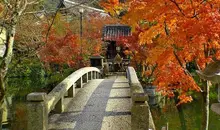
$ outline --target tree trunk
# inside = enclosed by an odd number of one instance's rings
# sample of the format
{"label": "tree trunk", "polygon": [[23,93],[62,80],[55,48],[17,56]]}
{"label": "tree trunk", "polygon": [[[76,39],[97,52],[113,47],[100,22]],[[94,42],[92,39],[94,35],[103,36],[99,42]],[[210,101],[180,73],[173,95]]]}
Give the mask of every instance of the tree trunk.
{"label": "tree trunk", "polygon": [[[187,130],[185,118],[183,110],[182,105],[179,105],[175,107],[177,108],[180,121],[181,127],[182,130]],[[174,101],[175,99],[175,104],[178,104],[179,101],[178,96],[179,95],[176,91],[174,94],[175,94]]]}
{"label": "tree trunk", "polygon": [[0,130],[2,130],[2,125],[3,111],[3,106],[5,93],[5,89],[4,84],[5,86],[2,76],[0,76]]}
{"label": "tree trunk", "polygon": [[3,108],[0,108],[0,116],[1,114],[0,118],[0,122],[1,120],[0,124],[1,128],[0,126],[0,130],[2,130],[2,122],[3,112]]}
{"label": "tree trunk", "polygon": [[[2,108],[2,105],[4,101],[5,91],[5,79],[8,69],[10,63],[12,58],[13,52],[14,37],[15,35],[16,24],[15,24],[11,26],[11,30],[9,32],[7,37],[6,48],[5,53],[3,57],[3,59],[0,65],[0,108]],[[2,122],[2,112],[0,116],[0,122]],[[1,130],[2,126],[1,124],[0,126],[0,130]]]}
{"label": "tree trunk", "polygon": [[[7,24],[8,26],[7,31],[7,35],[6,44],[5,42],[6,48],[5,53],[0,64],[0,109],[1,111],[2,109],[2,104],[4,103],[5,89],[5,79],[8,69],[9,65],[11,62],[12,57],[13,53],[14,37],[15,39],[16,26],[19,18],[25,9],[26,9],[27,5],[31,3],[32,2],[28,3],[29,1],[26,0],[23,2],[19,0],[17,0],[14,2],[5,0],[3,3],[4,3],[6,7],[10,6],[10,8],[5,8],[12,11],[11,12],[13,13],[9,14],[9,19],[10,19],[8,23]],[[1,126],[2,120],[2,114],[0,110],[0,112],[0,130],[2,129],[2,124]],[[36,3],[35,1],[34,3]]]}
{"label": "tree trunk", "polygon": [[202,118],[202,129],[200,130],[208,130],[209,120],[209,90],[208,81],[203,81],[203,94],[202,92],[203,98],[202,97],[203,101],[202,112],[203,112],[202,115],[203,113]]}

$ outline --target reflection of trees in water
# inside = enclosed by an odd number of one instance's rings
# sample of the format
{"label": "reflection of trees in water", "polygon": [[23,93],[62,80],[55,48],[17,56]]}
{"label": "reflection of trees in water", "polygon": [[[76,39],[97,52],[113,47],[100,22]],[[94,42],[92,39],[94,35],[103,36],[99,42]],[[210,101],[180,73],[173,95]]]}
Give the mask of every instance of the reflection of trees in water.
{"label": "reflection of trees in water", "polygon": [[9,129],[14,130],[25,130],[26,125],[27,121],[26,114],[26,103],[25,105],[26,99],[26,95],[31,92],[36,91],[47,91],[43,89],[45,89],[47,85],[47,79],[46,79],[43,77],[28,77],[24,78],[10,78],[6,79],[8,80],[6,95],[7,98],[6,99],[3,106],[4,106],[3,121],[8,125],[4,125],[4,127],[12,127]]}
{"label": "reflection of trees in water", "polygon": [[[178,112],[173,101],[174,100],[168,100],[165,106],[161,108],[157,108],[151,107],[152,115],[154,119],[155,124],[157,128],[157,129],[161,129],[161,127],[166,125],[167,121],[169,124],[169,129],[174,130],[180,130],[181,128],[180,121],[178,116]],[[183,104],[183,113],[185,117],[186,122],[185,122],[188,129],[196,130],[200,130],[202,118],[202,114],[203,112],[201,108],[202,106],[201,95],[202,97],[201,93],[198,93],[193,96],[194,101],[192,102],[187,104]],[[211,111],[210,112],[210,120],[209,129],[212,130],[218,130],[220,127],[219,121],[220,117],[220,116]],[[214,89],[216,88],[211,88],[210,92],[212,96],[212,98],[210,98],[210,102],[216,102],[217,100],[217,91]]]}

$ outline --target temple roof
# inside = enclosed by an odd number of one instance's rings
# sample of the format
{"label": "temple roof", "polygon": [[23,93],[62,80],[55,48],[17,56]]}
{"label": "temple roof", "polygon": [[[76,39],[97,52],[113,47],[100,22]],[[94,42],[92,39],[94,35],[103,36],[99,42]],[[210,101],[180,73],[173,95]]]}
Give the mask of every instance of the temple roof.
{"label": "temple roof", "polygon": [[112,24],[110,25],[105,25],[103,29],[103,41],[116,41],[119,37],[128,36],[131,34],[131,27],[126,25],[118,24]]}

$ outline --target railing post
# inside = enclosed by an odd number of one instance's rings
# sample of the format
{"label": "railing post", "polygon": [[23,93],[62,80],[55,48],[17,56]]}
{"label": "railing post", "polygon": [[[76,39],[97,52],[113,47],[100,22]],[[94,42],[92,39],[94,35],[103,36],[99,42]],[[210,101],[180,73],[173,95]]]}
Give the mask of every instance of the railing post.
{"label": "railing post", "polygon": [[75,97],[75,90],[76,84],[74,84],[69,88],[68,93],[68,97]]}
{"label": "railing post", "polygon": [[46,100],[46,93],[31,93],[27,95],[27,102],[28,100],[27,107],[27,115],[28,119],[27,126],[27,130],[48,130],[48,116]]}
{"label": "railing post", "polygon": [[88,72],[88,80],[91,80],[91,72]]}
{"label": "railing post", "polygon": [[63,103],[64,101],[64,97],[61,97],[60,99],[55,106],[54,111],[58,113],[62,113],[64,111],[64,107]]}
{"label": "railing post", "polygon": [[93,71],[89,72],[91,73],[91,81],[93,78]]}
{"label": "railing post", "polygon": [[82,78],[81,76],[77,82],[77,86],[80,88],[84,87],[83,86],[83,76]]}
{"label": "railing post", "polygon": [[94,79],[97,79],[96,75],[96,71],[94,71]]}
{"label": "railing post", "polygon": [[86,84],[88,82],[89,78],[88,77],[88,73],[86,73]]}
{"label": "railing post", "polygon": [[98,72],[95,72],[95,78],[98,79],[99,75],[98,76]]}

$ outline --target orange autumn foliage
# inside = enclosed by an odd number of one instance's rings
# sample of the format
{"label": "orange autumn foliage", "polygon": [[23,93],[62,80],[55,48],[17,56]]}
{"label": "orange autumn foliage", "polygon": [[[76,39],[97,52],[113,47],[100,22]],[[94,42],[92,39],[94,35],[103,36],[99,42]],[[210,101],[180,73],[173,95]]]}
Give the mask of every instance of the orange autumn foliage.
{"label": "orange autumn foliage", "polygon": [[[118,21],[109,17],[107,14],[103,16],[98,13],[90,13],[83,17],[82,26],[82,37],[80,37],[79,32],[79,28],[80,28],[79,24],[79,20],[67,21],[63,17],[59,12],[56,17],[53,25],[48,36],[47,42],[38,50],[38,54],[40,58],[40,60],[44,62],[46,66],[49,66],[55,64],[62,66],[67,64],[70,67],[79,68],[85,66],[89,66],[89,57],[92,55],[100,55],[102,52],[102,29],[106,23],[107,24],[115,23]],[[45,24],[44,26],[43,24],[44,29],[43,34],[45,35],[47,34],[49,25]]]}
{"label": "orange autumn foliage", "polygon": [[70,67],[74,67],[76,65],[78,60],[82,60],[82,58],[80,56],[80,45],[76,42],[78,42],[77,36],[71,33],[71,30],[67,30],[66,34],[62,35],[58,35],[56,31],[52,27],[51,32],[48,38],[48,42],[38,50],[38,54],[42,62],[43,61],[47,67],[48,66],[51,64],[57,64],[62,65],[66,64],[70,66]]}
{"label": "orange autumn foliage", "polygon": [[[148,64],[152,64],[157,66],[154,73],[155,79],[154,84],[158,86],[157,88],[166,96],[173,97],[176,91],[178,94],[179,104],[192,101],[192,98],[189,93],[191,91],[201,91],[200,87],[195,82],[193,78],[185,66],[190,62],[194,62],[198,69],[204,69],[207,64],[213,61],[213,59],[220,59],[220,42],[220,14],[219,10],[220,6],[220,0],[214,0],[209,1],[199,0],[131,0],[127,0],[126,3],[120,4],[114,4],[109,1],[107,4],[102,4],[106,11],[113,13],[112,16],[115,16],[120,9],[126,9],[126,14],[122,17],[122,21],[126,24],[130,25],[133,29],[133,34],[137,33],[139,34],[133,36],[134,41],[130,40],[129,45],[132,49],[137,50],[138,58],[137,58],[140,62],[144,60]],[[145,46],[145,48],[140,52],[135,46]]]}

